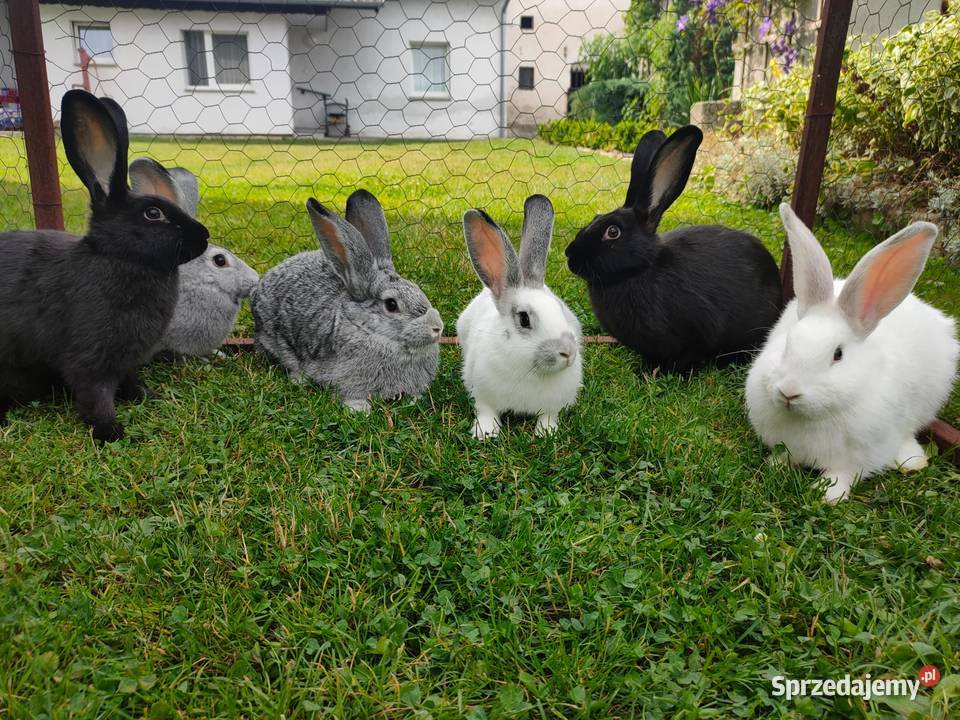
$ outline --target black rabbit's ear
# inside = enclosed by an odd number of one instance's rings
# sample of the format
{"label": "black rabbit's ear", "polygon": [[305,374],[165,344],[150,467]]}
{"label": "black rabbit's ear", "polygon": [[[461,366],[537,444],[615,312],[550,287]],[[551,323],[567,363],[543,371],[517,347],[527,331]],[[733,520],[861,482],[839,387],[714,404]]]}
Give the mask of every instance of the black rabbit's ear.
{"label": "black rabbit's ear", "polygon": [[163,198],[183,208],[176,183],[171,175],[164,167],[154,160],[146,158],[138,158],[130,165],[129,172],[133,191],[138,194],[154,196]]}
{"label": "black rabbit's ear", "polygon": [[355,228],[322,205],[315,198],[310,198],[306,204],[321,249],[353,298],[363,298],[375,276],[374,259],[365,240]]}
{"label": "black rabbit's ear", "polygon": [[549,199],[541,194],[528,197],[524,206],[524,218],[521,236],[520,255],[520,268],[524,284],[530,287],[540,287],[544,284],[548,252],[551,243],[554,220],[554,209]]}
{"label": "black rabbit's ear", "polygon": [[515,251],[510,241],[496,223],[483,211],[475,209],[465,213],[463,221],[465,237],[468,250],[474,268],[483,283],[491,290],[495,299],[499,301],[507,289],[518,287],[521,282],[520,264]]}
{"label": "black rabbit's ear", "polygon": [[634,207],[639,218],[649,232],[654,233],[663,214],[677,198],[685,187],[695,160],[697,150],[703,139],[702,131],[695,126],[689,125],[676,131],[658,150],[651,161],[646,186],[643,193],[639,194]]}
{"label": "black rabbit's ear", "polygon": [[64,95],[61,106],[61,125],[66,156],[71,166],[88,189],[94,202],[100,204],[108,199],[117,200],[124,198],[127,190],[126,178],[127,166],[126,130],[125,119],[122,131],[118,127],[115,115],[118,110],[122,118],[122,112],[116,104],[105,103],[84,90],[70,90]]}
{"label": "black rabbit's ear", "polygon": [[376,197],[367,191],[362,189],[356,191],[348,198],[346,208],[346,220],[357,229],[367,243],[379,267],[390,272],[394,269],[386,219],[383,209]]}
{"label": "black rabbit's ear", "polygon": [[651,130],[644,134],[636,148],[631,166],[631,177],[625,200],[624,207],[632,208],[636,203],[642,187],[647,187],[648,172],[652,158],[666,140],[666,136],[661,130]]}

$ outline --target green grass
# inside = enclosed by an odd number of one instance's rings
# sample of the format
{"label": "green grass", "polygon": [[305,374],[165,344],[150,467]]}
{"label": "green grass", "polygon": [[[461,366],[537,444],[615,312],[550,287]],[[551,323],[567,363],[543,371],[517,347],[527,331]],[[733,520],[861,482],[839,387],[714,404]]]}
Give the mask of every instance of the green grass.
{"label": "green grass", "polygon": [[[707,371],[688,378],[643,374],[623,347],[589,346],[586,352],[584,393],[553,439],[535,439],[530,420],[511,420],[502,437],[482,445],[470,439],[471,406],[459,380],[459,351],[445,347],[431,393],[412,404],[377,404],[369,417],[349,414],[325,390],[295,386],[256,354],[148,368],[144,377],[159,398],[120,409],[130,437],[98,449],[65,401],[18,409],[0,433],[0,717],[593,717],[951,717],[960,702],[960,494],[957,471],[941,457],[912,477],[892,472],[863,482],[847,504],[824,507],[811,474],[769,466],[741,407],[744,370]],[[200,170],[205,184],[201,211],[214,236],[262,269],[314,243],[300,207],[310,193],[339,209],[354,186],[369,187],[383,200],[396,235],[397,265],[432,297],[451,329],[458,311],[479,286],[464,258],[458,217],[470,204],[484,206],[516,236],[525,194],[547,191],[559,210],[549,281],[592,331],[598,330],[581,286],[563,267],[561,250],[580,224],[622,197],[625,164],[531,142],[361,146],[204,142],[190,149],[159,140],[134,149]],[[924,661],[938,664],[946,677],[936,692],[924,690],[913,707],[901,702],[772,698],[770,677],[913,676]],[[774,214],[725,206],[700,193],[688,193],[664,222],[720,221],[752,229],[777,251],[781,240]],[[30,223],[19,146],[0,136],[0,218],[7,227]],[[956,273],[937,262],[926,272],[920,292],[950,312],[960,310]],[[871,241],[831,225],[821,235],[844,270]],[[66,192],[70,227],[82,228],[84,195]]]}

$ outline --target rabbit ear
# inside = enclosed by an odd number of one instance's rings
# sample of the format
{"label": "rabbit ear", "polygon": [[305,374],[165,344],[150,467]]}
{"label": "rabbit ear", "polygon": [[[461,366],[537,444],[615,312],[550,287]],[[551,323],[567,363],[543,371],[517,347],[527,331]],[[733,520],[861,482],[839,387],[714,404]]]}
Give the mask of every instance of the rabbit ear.
{"label": "rabbit ear", "polygon": [[129,171],[133,193],[161,197],[181,207],[176,184],[168,170],[154,160],[147,158],[137,158],[130,166]]}
{"label": "rabbit ear", "polygon": [[855,331],[865,336],[874,330],[881,319],[893,310],[909,295],[921,274],[938,233],[938,227],[926,222],[917,222],[902,230],[875,247],[859,261],[845,282],[838,299],[838,305],[847,317]]}
{"label": "rabbit ear", "polygon": [[831,301],[834,295],[832,270],[828,257],[811,231],[797,216],[787,203],[781,203],[779,210],[782,223],[787,233],[793,266],[794,289],[798,302],[798,316],[803,317],[810,308],[816,305]]}
{"label": "rabbit ear", "polygon": [[368,245],[371,252],[379,267],[390,271],[394,269],[387,224],[384,212],[378,200],[370,193],[362,189],[356,191],[348,198],[346,208],[346,220],[358,230]]}
{"label": "rabbit ear", "polygon": [[334,214],[315,199],[311,197],[306,204],[320,247],[351,295],[358,298],[364,297],[374,275],[374,259],[364,239],[354,227]]}
{"label": "rabbit ear", "polygon": [[677,198],[685,187],[695,160],[697,150],[703,138],[703,134],[697,126],[688,125],[677,130],[659,148],[652,159],[648,170],[638,187],[634,208],[639,220],[650,234],[655,232],[663,214]]}
{"label": "rabbit ear", "polygon": [[169,169],[169,173],[175,183],[180,200],[178,204],[184,210],[193,218],[197,218],[199,203],[199,185],[197,176],[184,168],[178,167]]}
{"label": "rabbit ear", "polygon": [[509,288],[519,287],[521,280],[520,264],[512,244],[496,223],[484,211],[475,209],[467,212],[464,216],[464,230],[468,251],[475,270],[483,283],[490,289],[496,300],[500,299]]}
{"label": "rabbit ear", "polygon": [[548,253],[551,242],[554,222],[554,209],[549,199],[542,195],[534,195],[527,198],[524,205],[524,216],[519,257],[521,273],[524,284],[530,287],[543,287]]}
{"label": "rabbit ear", "polygon": [[61,106],[61,126],[65,151],[69,163],[89,191],[94,204],[122,200],[127,194],[127,133],[125,116],[117,104],[108,99],[99,100],[84,90],[71,90],[64,94]]}
{"label": "rabbit ear", "polygon": [[631,179],[627,192],[624,207],[631,208],[636,204],[641,188],[645,183],[653,156],[666,140],[666,136],[661,130],[649,130],[641,139],[636,147],[631,166]]}

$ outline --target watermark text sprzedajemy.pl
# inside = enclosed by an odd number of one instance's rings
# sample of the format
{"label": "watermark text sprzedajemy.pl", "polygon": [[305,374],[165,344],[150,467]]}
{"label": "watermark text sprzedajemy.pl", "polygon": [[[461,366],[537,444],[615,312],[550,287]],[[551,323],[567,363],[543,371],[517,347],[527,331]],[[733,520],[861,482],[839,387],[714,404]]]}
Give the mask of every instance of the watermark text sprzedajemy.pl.
{"label": "watermark text sprzedajemy.pl", "polygon": [[896,678],[874,678],[868,673],[861,678],[854,678],[848,674],[838,679],[803,679],[789,678],[779,675],[771,679],[773,697],[784,697],[788,701],[796,697],[860,697],[867,701],[879,697],[902,696],[915,700],[921,686],[932,687],[940,681],[940,671],[934,666],[928,665],[921,668],[916,679]]}

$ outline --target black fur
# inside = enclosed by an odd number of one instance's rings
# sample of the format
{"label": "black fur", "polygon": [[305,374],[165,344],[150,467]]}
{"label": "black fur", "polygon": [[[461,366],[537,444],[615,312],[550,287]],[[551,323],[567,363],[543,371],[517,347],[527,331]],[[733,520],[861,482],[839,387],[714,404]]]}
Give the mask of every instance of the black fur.
{"label": "black fur", "polygon": [[[53,385],[65,385],[71,392],[80,417],[93,427],[94,438],[105,442],[121,438],[124,432],[115,415],[115,399],[142,399],[148,393],[137,378],[137,369],[160,339],[171,318],[178,293],[177,265],[200,255],[206,248],[208,231],[167,199],[129,193],[126,180],[126,123],[119,106],[105,104],[84,91],[68,91],[63,100],[63,135],[69,161],[91,192],[91,213],[87,235],[81,238],[57,231],[22,231],[0,234],[0,422],[11,403],[41,397]],[[111,141],[91,148],[90,133],[77,128],[85,122]],[[164,219],[147,219],[156,209],[162,213]],[[111,160],[101,150],[109,146],[116,157]]]}
{"label": "black fur", "polygon": [[[587,281],[592,307],[602,327],[619,341],[638,352],[648,364],[667,370],[685,371],[713,362],[720,365],[747,360],[779,318],[783,303],[778,267],[773,257],[754,236],[722,226],[697,226],[682,228],[660,236],[656,234],[659,219],[686,184],[702,134],[694,126],[686,126],[667,139],[658,131],[652,131],[641,139],[634,157],[627,205],[597,218],[580,231],[566,250],[570,270]],[[604,239],[610,225],[620,229],[619,239]]]}

